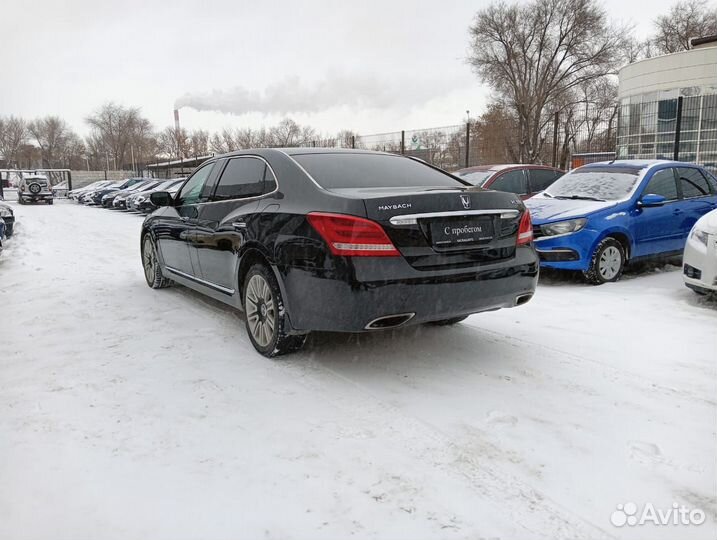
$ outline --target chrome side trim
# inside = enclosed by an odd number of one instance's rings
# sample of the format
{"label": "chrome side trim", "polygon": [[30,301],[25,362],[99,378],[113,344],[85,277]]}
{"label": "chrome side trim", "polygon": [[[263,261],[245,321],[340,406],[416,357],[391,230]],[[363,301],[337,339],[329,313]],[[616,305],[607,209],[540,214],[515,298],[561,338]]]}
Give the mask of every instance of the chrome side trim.
{"label": "chrome side trim", "polygon": [[517,216],[520,212],[514,209],[488,209],[484,210],[473,210],[453,211],[398,215],[391,217],[388,221],[393,225],[397,226],[404,225],[415,225],[418,219],[441,217],[485,215],[492,215],[499,214],[501,218],[512,218]]}
{"label": "chrome side trim", "polygon": [[205,286],[212,288],[218,291],[229,295],[233,295],[236,289],[230,289],[210,282],[196,277],[186,273],[178,270],[169,266],[165,266],[166,270],[174,274],[198,283]]}
{"label": "chrome side trim", "polygon": [[[214,204],[225,203],[235,201],[248,201],[265,198],[278,192],[279,190],[279,184],[277,176],[272,167],[266,159],[261,156],[253,154],[243,154],[226,158],[228,162],[233,159],[246,158],[257,159],[265,163],[268,169],[271,173],[274,179],[276,188],[270,192],[258,195],[247,197],[227,199],[212,201],[213,200],[195,203],[196,206]],[[217,186],[221,179],[221,175],[217,180]],[[217,163],[215,161],[211,163]]]}

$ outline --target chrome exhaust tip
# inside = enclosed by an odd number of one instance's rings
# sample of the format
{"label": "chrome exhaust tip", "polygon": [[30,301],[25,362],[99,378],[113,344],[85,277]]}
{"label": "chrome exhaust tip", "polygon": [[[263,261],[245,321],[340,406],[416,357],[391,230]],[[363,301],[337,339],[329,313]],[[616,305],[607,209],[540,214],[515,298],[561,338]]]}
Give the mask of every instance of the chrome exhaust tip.
{"label": "chrome exhaust tip", "polygon": [[519,306],[524,304],[528,302],[532,299],[533,295],[533,293],[529,293],[525,294],[519,295],[515,298],[515,306]]}
{"label": "chrome exhaust tip", "polygon": [[366,330],[377,330],[395,328],[400,326],[412,319],[415,315],[415,313],[410,313],[398,314],[379,317],[369,322],[365,327]]}

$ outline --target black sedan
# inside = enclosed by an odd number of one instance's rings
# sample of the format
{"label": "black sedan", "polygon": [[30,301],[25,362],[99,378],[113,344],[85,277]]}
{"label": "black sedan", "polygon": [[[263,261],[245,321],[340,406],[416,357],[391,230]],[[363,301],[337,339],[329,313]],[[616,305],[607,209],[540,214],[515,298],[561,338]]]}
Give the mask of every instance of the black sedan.
{"label": "black sedan", "polygon": [[5,226],[5,230],[4,234],[8,237],[12,236],[14,228],[15,219],[13,210],[10,206],[0,201],[0,219],[4,222]]}
{"label": "black sedan", "polygon": [[538,259],[533,246],[530,215],[518,196],[471,186],[443,171],[415,159],[384,153],[353,150],[296,148],[248,150],[212,158],[193,173],[174,197],[165,192],[152,193],[151,200],[160,208],[145,219],[141,232],[141,254],[147,284],[158,289],[177,282],[246,312],[247,331],[256,350],[270,357],[300,348],[309,331],[357,332],[379,330],[420,323],[453,324],[474,313],[521,305],[533,296],[538,276]]}

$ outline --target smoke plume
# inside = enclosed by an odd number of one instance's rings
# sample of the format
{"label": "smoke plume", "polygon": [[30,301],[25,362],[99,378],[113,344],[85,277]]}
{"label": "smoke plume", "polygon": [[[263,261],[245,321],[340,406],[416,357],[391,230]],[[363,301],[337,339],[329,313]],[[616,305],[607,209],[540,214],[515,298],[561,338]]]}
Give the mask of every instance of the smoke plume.
{"label": "smoke plume", "polygon": [[379,80],[373,76],[350,76],[335,72],[329,74],[322,82],[311,84],[305,84],[297,77],[290,77],[269,86],[262,93],[240,86],[227,89],[215,89],[208,92],[193,92],[182,95],[175,103],[175,108],[189,107],[199,111],[214,111],[239,115],[256,112],[267,114],[317,113],[331,108],[345,106],[358,109],[388,109],[392,108],[409,109],[425,102],[436,96],[436,84],[425,81],[414,81],[408,88],[391,81]]}

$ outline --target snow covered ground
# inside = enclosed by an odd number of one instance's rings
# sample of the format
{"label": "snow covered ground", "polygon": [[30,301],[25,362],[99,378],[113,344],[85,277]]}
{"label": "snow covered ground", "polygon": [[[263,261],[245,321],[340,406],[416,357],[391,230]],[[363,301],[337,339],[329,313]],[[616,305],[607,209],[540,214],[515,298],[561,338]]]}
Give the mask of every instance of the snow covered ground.
{"label": "snow covered ground", "polygon": [[[0,261],[0,539],[335,539],[339,538],[706,539],[717,538],[717,304],[701,300],[683,286],[676,267],[630,275],[618,283],[593,288],[558,276],[542,280],[536,298],[525,307],[474,316],[453,328],[416,327],[378,335],[313,335],[302,353],[272,361],[253,352],[239,314],[182,287],[153,291],[144,283],[138,251],[141,217],[58,202],[55,206],[15,206],[18,226]],[[706,513],[703,525],[612,525],[610,519],[618,505],[630,502],[668,511],[674,502]]]}

